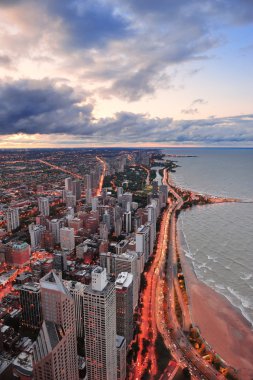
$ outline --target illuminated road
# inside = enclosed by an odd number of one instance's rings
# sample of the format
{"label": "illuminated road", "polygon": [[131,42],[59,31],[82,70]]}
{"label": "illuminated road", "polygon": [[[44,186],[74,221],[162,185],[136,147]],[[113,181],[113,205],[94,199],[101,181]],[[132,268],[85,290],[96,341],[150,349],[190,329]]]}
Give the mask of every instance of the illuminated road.
{"label": "illuminated road", "polygon": [[[176,211],[182,207],[183,201],[179,194],[173,189],[170,190],[176,200],[168,205],[163,214],[160,229],[156,253],[150,268],[145,274],[147,285],[142,294],[142,300],[143,306],[141,310],[140,327],[141,332],[137,335],[136,340],[139,346],[136,362],[128,379],[136,380],[140,380],[143,374],[148,371],[150,380],[157,374],[157,362],[155,352],[155,341],[159,330],[163,338],[165,344],[171,353],[180,368],[188,367],[194,380],[205,379],[211,380],[224,379],[223,375],[218,372],[202,358],[196,350],[190,344],[176,316],[174,292],[175,288],[178,294],[178,298],[182,311],[184,323],[183,327],[189,327],[190,322],[190,318],[188,306],[183,301],[180,288],[178,287],[177,270],[177,262],[176,251],[177,247],[176,232]],[[171,369],[168,362],[168,367],[164,372],[169,379],[171,374]],[[166,168],[164,174],[163,183],[168,185],[168,176]],[[149,342],[147,350],[143,353],[143,339]],[[165,269],[167,266],[167,273],[165,277]]]}
{"label": "illuminated road", "polygon": [[[176,225],[177,221],[176,216],[176,211],[180,209],[183,204],[183,200],[177,192],[172,188],[170,188],[170,192],[172,193],[176,200],[172,209],[170,220],[169,233],[169,239],[167,261],[167,271],[166,286],[167,292],[163,295],[166,297],[168,318],[172,329],[169,330],[164,319],[164,310],[161,309],[161,304],[157,314],[162,317],[158,321],[165,344],[172,352],[176,360],[180,362],[183,366],[187,366],[190,370],[194,379],[208,379],[213,380],[220,379],[224,379],[223,375],[218,372],[199,355],[198,351],[192,347],[184,333],[177,319],[175,310],[174,293],[175,288],[178,295],[178,299],[181,300],[180,304],[185,322],[183,327],[185,327],[191,323],[188,305],[183,301],[181,292],[178,285],[177,272],[177,248]],[[164,171],[164,183],[168,182],[168,173]]]}
{"label": "illuminated road", "polygon": [[[82,176],[67,169],[65,169],[59,166],[55,165],[43,160],[38,160],[40,159],[36,160],[36,161],[46,165],[54,169],[61,171],[74,177],[75,178],[82,180],[85,178]],[[96,156],[96,159],[101,163],[103,168],[102,170],[102,174],[101,174],[98,187],[96,191],[96,195],[100,195],[102,190],[103,183],[105,175],[106,166],[106,162],[102,159],[100,157]]]}
{"label": "illuminated road", "polygon": [[46,161],[38,159],[37,161],[36,159],[36,161],[44,164],[52,168],[63,172],[67,174],[69,174],[78,179],[82,179],[84,178],[80,175],[76,173],[72,172],[71,171],[58,166],[50,163]]}
{"label": "illuminated road", "polygon": [[96,155],[96,159],[101,163],[103,168],[102,170],[102,174],[101,174],[99,183],[98,188],[96,194],[97,196],[102,194],[101,193],[102,189],[104,180],[106,168],[106,161],[105,161],[101,158],[97,156]]}
{"label": "illuminated road", "polygon": [[[145,274],[147,285],[142,294],[142,298],[143,306],[141,310],[140,327],[141,331],[136,338],[139,344],[139,349],[135,367],[129,379],[140,380],[145,370],[147,369],[149,360],[151,364],[150,373],[151,379],[157,372],[157,366],[155,352],[155,341],[157,336],[156,311],[154,305],[156,301],[158,281],[160,277],[160,262],[162,257],[166,252],[165,245],[163,237],[168,228],[168,221],[169,209],[167,208],[164,212],[162,217],[156,253],[150,268]],[[143,339],[146,339],[149,343],[146,355],[142,355],[143,344]]]}

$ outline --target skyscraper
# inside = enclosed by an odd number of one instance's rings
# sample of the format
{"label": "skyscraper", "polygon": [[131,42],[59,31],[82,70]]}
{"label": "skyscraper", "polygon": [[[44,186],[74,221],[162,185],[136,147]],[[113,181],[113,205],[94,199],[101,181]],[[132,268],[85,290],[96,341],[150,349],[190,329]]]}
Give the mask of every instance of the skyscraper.
{"label": "skyscraper", "polygon": [[19,216],[19,212],[18,208],[10,208],[7,210],[6,217],[7,227],[7,231],[10,232],[14,230],[19,227],[20,223]]}
{"label": "skyscraper", "polygon": [[137,306],[138,302],[139,283],[140,279],[138,273],[137,261],[138,259],[136,252],[126,252],[116,256],[115,261],[115,275],[117,276],[122,272],[127,272],[132,274],[133,276],[133,309]]}
{"label": "skyscraper", "polygon": [[106,269],[97,266],[92,273],[92,283],[85,289],[84,298],[84,316],[85,338],[85,347],[87,367],[88,380],[117,380],[117,363],[116,340],[116,300],[115,287],[113,283],[107,281]]}
{"label": "skyscraper", "polygon": [[130,233],[132,228],[131,227],[131,211],[126,211],[123,215],[123,228],[126,233]]}
{"label": "skyscraper", "polygon": [[66,249],[71,251],[74,250],[75,246],[75,244],[74,229],[72,228],[64,227],[60,229],[60,240],[61,248],[62,250]]}
{"label": "skyscraper", "polygon": [[49,226],[50,230],[52,233],[54,238],[54,242],[55,244],[59,244],[60,242],[60,230],[61,224],[60,220],[56,219],[52,219],[50,222]]}
{"label": "skyscraper", "polygon": [[72,191],[72,178],[70,177],[66,178],[65,179],[65,190],[68,191]]}
{"label": "skyscraper", "polygon": [[74,300],[75,308],[76,333],[78,338],[84,338],[84,317],[83,304],[84,290],[87,286],[77,281],[63,281],[64,286],[67,288]]}
{"label": "skyscraper", "polygon": [[20,289],[20,302],[22,310],[22,325],[26,326],[26,327],[34,329],[38,329],[41,327],[42,321],[41,298],[41,294],[40,285],[37,283],[28,283],[23,285]]}
{"label": "skyscraper", "polygon": [[115,282],[116,296],[116,309],[117,317],[116,322],[117,330],[117,334],[125,337],[127,347],[131,341],[133,337],[133,274],[125,272],[121,272],[118,276]]}
{"label": "skyscraper", "polygon": [[76,200],[80,200],[81,198],[81,182],[79,180],[75,180],[73,181],[72,182],[72,192],[74,196],[75,194]]}
{"label": "skyscraper", "polygon": [[78,380],[78,363],[77,348],[74,301],[58,276],[52,271],[40,280],[42,305],[42,309],[44,321],[37,340],[34,345],[34,350],[33,354],[34,360],[34,380],[58,379],[65,380]]}
{"label": "skyscraper", "polygon": [[136,252],[139,252],[144,254],[145,262],[148,260],[150,253],[150,229],[149,225],[146,224],[146,225],[140,227],[137,232],[136,235]]}
{"label": "skyscraper", "polygon": [[49,216],[50,211],[49,204],[49,198],[45,197],[39,197],[38,200],[38,205],[40,213],[44,216]]}
{"label": "skyscraper", "polygon": [[40,247],[40,244],[42,239],[42,235],[43,233],[46,229],[46,227],[41,225],[36,225],[33,223],[29,225],[29,230],[31,242],[31,246],[32,250],[34,250]]}
{"label": "skyscraper", "polygon": [[117,335],[116,338],[117,359],[117,380],[125,380],[126,378],[126,339],[122,336]]}

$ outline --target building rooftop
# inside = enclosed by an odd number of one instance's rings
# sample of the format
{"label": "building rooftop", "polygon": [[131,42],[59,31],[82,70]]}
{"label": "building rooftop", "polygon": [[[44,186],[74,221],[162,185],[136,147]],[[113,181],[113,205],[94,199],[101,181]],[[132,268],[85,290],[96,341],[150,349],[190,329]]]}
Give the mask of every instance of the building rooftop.
{"label": "building rooftop", "polygon": [[40,289],[40,284],[38,283],[27,283],[23,285],[22,285],[21,289],[27,290],[30,291],[38,292]]}
{"label": "building rooftop", "polygon": [[123,343],[124,345],[125,338],[123,336],[117,335],[116,336],[116,347],[117,349],[122,347]]}
{"label": "building rooftop", "polygon": [[54,271],[51,271],[43,277],[40,281],[41,288],[56,290],[61,292],[68,296],[69,296],[69,292],[67,290],[64,286],[61,280],[56,274]]}
{"label": "building rooftop", "polygon": [[22,375],[27,376],[31,376],[32,374],[33,369],[32,358],[32,354],[30,353],[25,352],[21,352],[13,362],[13,365],[16,370]]}
{"label": "building rooftop", "polygon": [[133,275],[131,273],[125,272],[121,272],[118,276],[115,282],[115,287],[116,289],[120,289],[129,287],[133,280]]}

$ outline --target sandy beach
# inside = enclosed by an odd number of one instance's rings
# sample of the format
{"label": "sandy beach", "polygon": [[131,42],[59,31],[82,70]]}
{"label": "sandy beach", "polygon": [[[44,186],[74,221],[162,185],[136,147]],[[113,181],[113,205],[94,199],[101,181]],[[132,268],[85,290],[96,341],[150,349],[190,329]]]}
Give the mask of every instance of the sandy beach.
{"label": "sandy beach", "polygon": [[[190,303],[190,308],[193,324],[199,327],[202,336],[223,359],[230,365],[238,370],[238,377],[242,380],[253,380],[253,331],[251,326],[247,320],[242,316],[239,310],[234,307],[224,296],[219,294],[202,282],[198,280],[194,272],[192,265],[180,250],[181,261],[185,277]],[[182,247],[178,236],[178,248]]]}

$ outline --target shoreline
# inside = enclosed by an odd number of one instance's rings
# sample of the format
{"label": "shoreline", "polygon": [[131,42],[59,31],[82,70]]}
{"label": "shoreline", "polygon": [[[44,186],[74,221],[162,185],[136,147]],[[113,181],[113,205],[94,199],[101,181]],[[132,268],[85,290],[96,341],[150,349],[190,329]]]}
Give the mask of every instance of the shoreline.
{"label": "shoreline", "polygon": [[253,376],[253,363],[252,359],[253,345],[253,338],[252,327],[250,323],[242,314],[239,308],[235,307],[225,296],[219,293],[197,278],[192,262],[189,262],[182,249],[182,238],[177,225],[177,244],[186,284],[186,288],[189,300],[189,306],[192,323],[199,328],[201,335],[206,341],[225,362],[237,370],[239,379],[244,380],[252,380]]}

